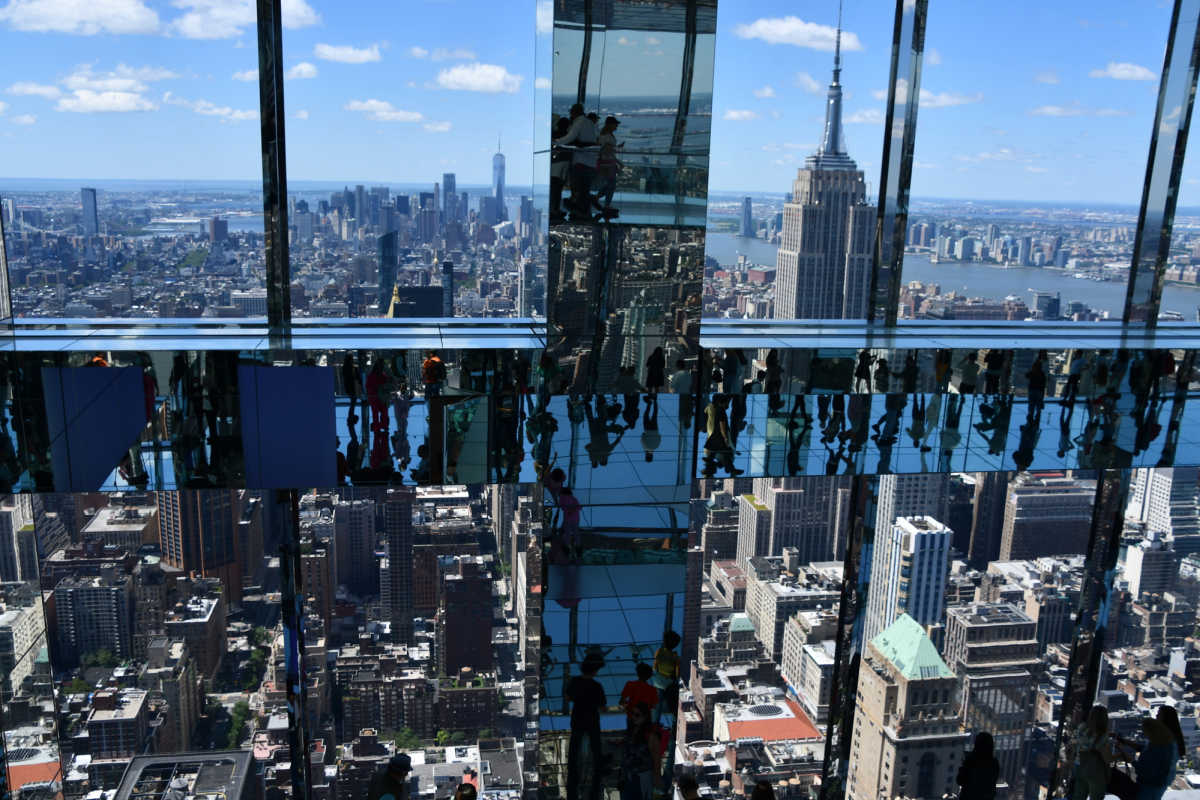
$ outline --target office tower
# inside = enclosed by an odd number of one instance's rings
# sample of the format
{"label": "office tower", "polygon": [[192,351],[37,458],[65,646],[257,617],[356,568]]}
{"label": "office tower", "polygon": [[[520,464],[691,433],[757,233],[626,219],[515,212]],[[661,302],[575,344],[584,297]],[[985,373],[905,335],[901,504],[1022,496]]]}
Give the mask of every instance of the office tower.
{"label": "office tower", "polygon": [[976,487],[974,476],[962,473],[948,475],[947,510],[945,520],[953,532],[953,548],[957,553],[965,556],[969,551],[973,509],[973,501]]}
{"label": "office tower", "polygon": [[1020,238],[1017,244],[1017,252],[1016,261],[1019,266],[1026,266],[1030,264],[1030,258],[1032,245],[1031,238],[1027,236]]}
{"label": "office tower", "polygon": [[797,172],[790,201],[785,203],[782,238],[777,257],[777,290],[774,315],[776,319],[857,318],[866,316],[870,264],[877,216],[876,209],[865,202],[864,174],[846,153],[842,130],[840,70],[840,26],[836,46],[832,81],[829,87],[822,144]]}
{"label": "office tower", "polygon": [[457,209],[460,220],[467,220],[469,209],[469,194],[465,192],[460,193]]}
{"label": "office tower", "polygon": [[458,200],[458,196],[456,188],[456,177],[455,173],[444,173],[441,186],[443,205],[443,220],[446,225],[458,220],[460,215],[457,208]]}
{"label": "office tower", "polygon": [[170,640],[165,636],[154,636],[148,641],[145,666],[139,678],[139,687],[153,693],[161,694],[167,705],[167,720],[160,728],[158,747],[162,752],[177,752],[191,750],[192,735],[201,712],[202,702],[202,687],[184,641]]}
{"label": "office tower", "polygon": [[235,504],[232,490],[201,490],[164,491],[156,493],[159,521],[159,539],[163,562],[178,569],[220,579],[232,605],[241,603],[242,569],[237,548],[237,523],[240,519],[240,505]]}
{"label": "office tower", "polygon": [[413,595],[412,588],[413,544],[413,501],[416,493],[410,488],[388,489],[381,503],[388,564],[387,585],[380,588],[383,594],[381,598],[386,617],[391,622],[391,630],[394,640],[401,644],[411,644],[413,640]]}
{"label": "office tower", "polygon": [[210,218],[208,227],[209,241],[213,244],[227,240],[228,236],[228,221],[217,216]]}
{"label": "office tower", "polygon": [[955,779],[968,735],[961,730],[962,721],[957,700],[957,680],[919,623],[903,613],[893,623],[867,643],[864,665],[858,670],[859,680],[849,770],[847,797],[851,800],[873,800],[900,797],[934,800],[956,791]]}
{"label": "office tower", "polygon": [[754,478],[752,493],[738,496],[738,521],[739,529],[737,559],[740,566],[752,556],[781,555],[785,547],[797,548],[800,563],[804,564],[832,558],[834,521],[832,513],[836,507],[836,490],[846,484],[844,479],[823,477],[800,477],[796,478]]}
{"label": "office tower", "polygon": [[751,197],[745,196],[742,201],[740,230],[739,235],[743,237],[752,237],[756,234],[753,224]]}
{"label": "office tower", "polygon": [[378,292],[377,301],[379,310],[381,314],[387,309],[396,283],[396,275],[398,267],[398,233],[393,231],[380,236],[378,240]]}
{"label": "office tower", "polygon": [[1151,595],[1160,595],[1172,589],[1179,569],[1179,563],[1175,552],[1162,533],[1151,530],[1143,540],[1127,549],[1123,569],[1124,577],[1128,581],[1130,594],[1134,600],[1148,599]]}
{"label": "office tower", "polygon": [[83,232],[85,236],[96,236],[99,232],[97,197],[96,188],[82,188],[81,191]]}
{"label": "office tower", "polygon": [[437,622],[437,658],[439,670],[446,675],[455,675],[465,667],[478,672],[489,672],[495,663],[492,648],[492,602],[491,579],[483,559],[477,556],[458,556],[442,575],[438,601]]}
{"label": "office tower", "polygon": [[1130,489],[1130,497],[1125,513],[1126,519],[1146,523],[1148,530],[1163,533],[1171,543],[1178,559],[1200,552],[1200,503],[1197,496],[1197,485],[1200,469],[1195,467],[1135,469]]}
{"label": "office tower", "polygon": [[26,496],[18,495],[0,505],[0,582],[28,581],[37,581],[37,568],[36,534],[32,512],[32,507]]}
{"label": "office tower", "polygon": [[53,596],[56,621],[57,651],[55,663],[77,665],[83,656],[105,649],[119,657],[128,657],[132,654],[133,592],[132,581],[112,567],[103,567],[100,575],[63,577],[54,588]]}
{"label": "office tower", "polygon": [[500,147],[498,141],[498,151],[493,157],[493,195],[496,205],[497,223],[507,220],[507,214],[505,202],[505,156],[499,151]]}
{"label": "office tower", "polygon": [[379,593],[378,570],[367,568],[374,561],[377,541],[375,523],[375,502],[366,498],[336,503],[333,510],[335,545],[336,585],[343,586],[354,596],[363,597]]}
{"label": "office tower", "polygon": [[366,227],[369,223],[369,215],[367,203],[365,187],[362,185],[356,185],[354,192],[354,196],[353,215],[357,222],[357,228]]}
{"label": "office tower", "polygon": [[1010,483],[1006,500],[999,559],[1004,561],[1030,559],[1048,555],[1084,553],[1088,543],[1096,485],[1095,481],[1066,478],[1057,473],[1037,475],[1022,472]]}
{"label": "office tower", "polygon": [[147,691],[140,689],[110,689],[93,694],[92,706],[86,722],[86,727],[89,751],[93,759],[128,759],[143,751],[150,732],[150,710]]}
{"label": "office tower", "polygon": [[221,586],[210,579],[202,579],[193,583],[191,587],[192,594],[174,605],[164,618],[163,625],[167,637],[186,642],[197,669],[204,677],[211,680],[218,673],[226,651],[227,639],[227,601]]}
{"label": "office tower", "polygon": [[928,473],[879,476],[876,509],[876,535],[891,528],[897,517],[929,516],[939,520],[945,520],[948,514],[949,500],[949,476],[944,474]]}
{"label": "office tower", "polygon": [[930,516],[897,517],[891,526],[882,529],[877,526],[871,567],[867,614],[864,625],[864,641],[869,641],[890,625],[899,615],[906,614],[924,627],[941,623],[945,604],[945,589],[948,572],[952,530]]}
{"label": "office tower", "polygon": [[1009,784],[1009,798],[1024,798],[1026,760],[1024,750],[1029,728],[1033,720],[1036,680],[1041,664],[1036,622],[1012,604],[1002,603],[951,607],[947,609],[945,661],[958,678],[962,718],[967,731],[972,734],[984,731],[992,733],[996,746],[995,754],[1000,763],[1002,779]]}
{"label": "office tower", "polygon": [[442,308],[442,316],[447,318],[454,317],[454,301],[455,297],[454,276],[454,264],[448,260],[441,263]]}
{"label": "office tower", "polygon": [[41,593],[31,589],[17,596],[9,595],[0,606],[0,702],[7,702],[20,688],[26,677],[33,673],[37,659],[41,657],[45,643],[45,620]]}
{"label": "office tower", "polygon": [[1008,473],[1000,472],[975,473],[975,485],[968,557],[968,562],[973,569],[986,569],[988,563],[999,558],[1003,529],[1009,478]]}
{"label": "office tower", "polygon": [[167,576],[162,567],[159,556],[146,556],[141,559],[133,570],[134,616],[133,653],[135,658],[145,659],[151,638],[164,632],[164,622],[168,607],[168,597],[169,591]]}

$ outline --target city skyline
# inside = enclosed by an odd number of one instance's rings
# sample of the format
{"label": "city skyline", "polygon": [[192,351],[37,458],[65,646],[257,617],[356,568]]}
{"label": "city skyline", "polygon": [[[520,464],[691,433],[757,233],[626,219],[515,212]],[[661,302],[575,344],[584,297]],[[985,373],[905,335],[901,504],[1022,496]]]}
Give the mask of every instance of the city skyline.
{"label": "city skyline", "polygon": [[[402,165],[432,165],[431,173],[454,170],[465,184],[488,185],[489,139],[498,132],[509,143],[508,183],[527,185],[545,169],[533,150],[546,146],[552,42],[547,2],[512,5],[500,13],[475,1],[445,0],[430,13],[404,14],[391,29],[405,29],[405,42],[380,39],[390,13],[298,0],[285,6],[286,105],[291,179],[416,183],[427,178]],[[119,0],[112,20],[86,9],[60,8],[56,0],[12,0],[0,10],[0,63],[11,78],[0,90],[0,138],[29,175],[95,182],[108,178],[253,180],[260,172],[252,9],[222,16],[214,6],[179,12],[139,0]],[[983,23],[957,9],[939,9],[929,17],[912,191],[914,197],[1137,204],[1169,16],[1161,3],[1130,19],[1117,4],[1047,8],[1026,2],[1022,12],[984,22],[1005,46],[995,57],[1012,68],[995,75],[971,68],[978,55],[963,34]],[[786,192],[792,170],[816,147],[837,6],[803,8],[765,0],[750,7],[725,8],[718,20],[710,184],[715,192]],[[875,189],[891,34],[891,15],[870,15],[864,4],[850,1],[845,9],[846,144],[866,174],[869,195]],[[620,35],[610,50],[645,61],[667,45]],[[46,46],[70,48],[75,66],[50,69],[30,67]],[[1200,169],[1186,163],[1180,205],[1200,204]],[[202,176],[179,169],[182,146],[208,171]],[[452,13],[461,25],[452,42],[443,33],[442,13]],[[1028,26],[1033,36],[1003,35],[1017,19],[1042,21]],[[536,29],[534,52],[510,44]],[[1066,146],[1073,159],[1049,157]]]}

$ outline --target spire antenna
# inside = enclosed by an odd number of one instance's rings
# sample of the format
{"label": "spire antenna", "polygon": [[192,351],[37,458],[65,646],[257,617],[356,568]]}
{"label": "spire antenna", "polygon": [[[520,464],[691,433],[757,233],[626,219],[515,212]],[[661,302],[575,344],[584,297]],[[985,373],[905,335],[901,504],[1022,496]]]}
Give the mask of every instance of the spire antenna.
{"label": "spire antenna", "polygon": [[835,84],[840,82],[840,44],[842,29],[842,20],[843,0],[839,0],[838,14],[838,18],[835,41],[835,54],[833,76]]}

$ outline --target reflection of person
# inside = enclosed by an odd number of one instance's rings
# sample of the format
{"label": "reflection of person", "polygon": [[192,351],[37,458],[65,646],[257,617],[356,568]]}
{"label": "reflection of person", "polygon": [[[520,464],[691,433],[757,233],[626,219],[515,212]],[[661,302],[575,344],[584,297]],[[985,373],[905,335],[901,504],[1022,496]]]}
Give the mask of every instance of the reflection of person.
{"label": "reflection of person", "polygon": [[1100,705],[1094,705],[1091,710],[1086,721],[1075,733],[1074,789],[1073,800],[1103,800],[1106,794],[1113,757],[1109,744],[1109,724],[1107,707]]}
{"label": "reflection of person", "polygon": [[446,370],[445,365],[435,351],[429,350],[422,366],[422,380],[424,384],[426,397],[433,397],[440,396],[442,384],[446,377]]}
{"label": "reflection of person", "polygon": [[656,719],[660,720],[664,714],[673,714],[678,701],[678,689],[680,657],[676,650],[681,641],[680,635],[671,629],[664,634],[663,643],[655,653],[654,664],[654,673],[650,683],[660,690],[659,702],[656,711]]}
{"label": "reflection of person", "polygon": [[596,202],[603,213],[611,210],[613,196],[615,192],[617,175],[623,164],[617,157],[618,146],[615,134],[616,128],[621,124],[614,116],[608,116],[605,120],[604,125],[596,138],[600,148],[597,162],[598,196],[603,198],[603,203]]}
{"label": "reflection of person", "polygon": [[457,787],[454,796],[454,800],[477,800],[477,789],[473,784],[464,782]]}
{"label": "reflection of person", "polygon": [[996,785],[999,779],[1000,765],[994,754],[994,739],[989,732],[980,732],[976,737],[974,747],[965,757],[958,771],[956,782],[961,788],[958,800],[993,800],[996,793]]}
{"label": "reflection of person", "polygon": [[682,358],[676,361],[676,371],[671,377],[670,385],[671,391],[679,396],[679,409],[683,427],[689,428],[693,410],[692,401],[693,372],[687,368],[686,363]]}
{"label": "reflection of person", "polygon": [[620,697],[619,705],[626,711],[627,717],[631,718],[633,709],[638,703],[645,703],[649,709],[657,706],[659,691],[649,682],[654,672],[652,667],[645,663],[639,663],[636,667],[637,679],[628,681],[623,687]]}
{"label": "reflection of person", "polygon": [[644,702],[638,702],[629,710],[629,722],[623,742],[621,765],[621,800],[652,800],[655,778],[661,774],[660,754],[661,750],[658,728],[650,721],[650,707]]}
{"label": "reflection of person", "polygon": [[369,786],[368,800],[408,800],[409,795],[408,776],[411,770],[411,759],[407,754],[399,753],[392,756],[389,761],[386,769],[374,775]]}
{"label": "reflection of person", "polygon": [[580,527],[581,512],[582,506],[569,487],[564,486],[559,489],[557,501],[563,513],[562,526],[564,544],[569,555],[577,562],[581,560]]}
{"label": "reflection of person", "polygon": [[591,199],[590,190],[596,176],[597,154],[597,133],[595,123],[585,115],[582,104],[576,103],[570,109],[570,125],[565,135],[555,140],[555,144],[576,147],[572,160],[570,209],[573,217],[590,219]]}
{"label": "reflection of person", "polygon": [[751,800],[776,800],[776,796],[771,782],[766,780],[758,780],[751,794]]}
{"label": "reflection of person", "polygon": [[372,366],[366,382],[366,393],[371,412],[371,427],[372,431],[385,430],[388,426],[388,419],[386,401],[390,386],[390,380],[384,368],[384,363],[382,359],[377,359]]}
{"label": "reflection of person", "polygon": [[659,345],[647,359],[645,384],[650,394],[655,394],[662,389],[666,382],[665,370],[666,366],[666,360],[663,348]]}
{"label": "reflection of person", "polygon": [[[562,197],[563,189],[569,179],[572,159],[570,152],[559,148],[554,148],[551,155],[550,182],[550,221],[551,225],[561,223],[564,218],[562,210]],[[559,117],[553,122],[552,133],[552,139],[556,140],[565,136],[570,126],[570,120],[565,117]]]}
{"label": "reflection of person", "polygon": [[1156,718],[1142,720],[1142,731],[1147,740],[1144,745],[1118,737],[1118,743],[1128,749],[1124,751],[1127,757],[1131,755],[1130,750],[1141,750],[1133,765],[1136,776],[1136,780],[1120,770],[1113,770],[1110,775],[1108,793],[1117,795],[1121,800],[1159,800],[1174,780],[1177,762],[1186,754],[1186,748],[1176,710],[1171,706],[1164,705],[1159,707]]}
{"label": "reflection of person", "polygon": [[589,746],[591,759],[591,775],[589,800],[599,800],[601,793],[601,743],[600,712],[608,705],[603,686],[594,678],[605,663],[602,657],[588,655],[581,666],[582,675],[572,678],[566,687],[565,696],[572,704],[570,727],[571,731],[568,752],[567,800],[578,800],[581,771],[582,748],[585,740]]}

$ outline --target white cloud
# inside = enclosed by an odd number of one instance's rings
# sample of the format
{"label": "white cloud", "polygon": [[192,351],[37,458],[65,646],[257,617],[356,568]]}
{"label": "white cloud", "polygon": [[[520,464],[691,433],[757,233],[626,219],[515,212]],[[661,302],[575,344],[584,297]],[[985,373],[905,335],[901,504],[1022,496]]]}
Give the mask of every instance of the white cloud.
{"label": "white cloud", "polygon": [[477,58],[477,54],[473,51],[468,49],[462,48],[446,49],[448,48],[436,48],[432,51],[431,58],[434,61],[459,60],[472,60]]}
{"label": "white cloud", "polygon": [[138,93],[125,91],[97,91],[89,89],[78,89],[68,96],[60,98],[55,107],[58,111],[81,113],[124,112],[147,111],[156,109],[157,105]]}
{"label": "white cloud", "polygon": [[207,100],[201,99],[192,101],[174,96],[171,92],[166,92],[163,97],[163,102],[169,105],[175,105],[188,108],[198,114],[218,117],[225,121],[239,121],[256,120],[260,117],[258,110],[240,110],[227,106],[220,106]]}
{"label": "white cloud", "polygon": [[758,98],[762,99],[775,97],[776,93],[772,86],[767,85],[760,88],[753,90],[753,95]]}
{"label": "white cloud", "polygon": [[317,77],[318,73],[317,67],[313,64],[309,62],[300,62],[288,70],[285,77],[289,79],[311,79]]}
{"label": "white cloud", "polygon": [[[172,30],[186,38],[199,39],[221,39],[238,37],[256,25],[256,12],[254,0],[173,0],[173,5],[186,11],[171,23]],[[282,0],[282,24],[284,28],[294,29],[312,26],[320,22],[320,15],[304,0]]]}
{"label": "white cloud", "polygon": [[309,119],[309,111],[301,109],[294,113],[295,118],[301,120],[305,120]]}
{"label": "white cloud", "polygon": [[158,15],[141,0],[10,0],[0,12],[0,22],[5,22],[14,29],[23,31],[64,33],[84,35],[109,34],[148,34],[158,32],[160,25]]}
{"label": "white cloud", "polygon": [[1088,75],[1093,78],[1109,78],[1119,80],[1128,80],[1151,81],[1157,78],[1157,73],[1143,66],[1127,62],[1109,62],[1105,68],[1091,70]]}
{"label": "white cloud", "polygon": [[1053,105],[1043,105],[1030,110],[1028,113],[1033,116],[1064,117],[1080,116],[1084,114],[1085,110],[1078,106],[1068,107]]}
{"label": "white cloud", "polygon": [[629,37],[621,36],[616,40],[616,44],[623,46],[633,46],[639,43],[635,40],[629,39]]}
{"label": "white cloud", "polygon": [[377,62],[381,60],[380,48],[378,44],[372,44],[364,48],[358,48],[347,45],[333,45],[318,43],[314,49],[314,54],[319,59],[343,63],[358,64],[373,62]]}
{"label": "white cloud", "polygon": [[419,112],[396,109],[390,102],[373,99],[366,100],[352,100],[343,107],[346,111],[364,112],[369,120],[388,122],[420,122],[424,120],[424,115]]}
{"label": "white cloud", "polygon": [[1110,108],[1103,108],[1095,110],[1094,115],[1101,117],[1119,117],[1130,116],[1131,112],[1125,110]]}
{"label": "white cloud", "polygon": [[538,0],[536,7],[536,32],[539,34],[545,34],[551,32],[553,25],[553,8],[551,0]]}
{"label": "white cloud", "polygon": [[440,121],[426,123],[422,126],[426,131],[436,133],[442,133],[450,131],[452,126],[449,121]]}
{"label": "white cloud", "polygon": [[71,93],[60,97],[55,107],[58,111],[82,113],[147,111],[157,109],[157,104],[144,96],[150,82],[173,79],[179,77],[176,73],[163,68],[146,66],[135,68],[120,63],[114,70],[106,72],[96,72],[91,64],[79,66],[60,82]]}
{"label": "white cloud", "polygon": [[930,66],[936,66],[941,65],[942,59],[939,51],[932,48],[925,52],[924,64]]}
{"label": "white cloud", "polygon": [[552,89],[552,84],[551,79],[546,77],[537,77],[535,80],[535,89]]}
{"label": "white cloud", "polygon": [[1060,83],[1060,79],[1056,72],[1052,71],[1043,71],[1034,76],[1034,80],[1035,82],[1044,84],[1055,85]]}
{"label": "white cloud", "polygon": [[31,125],[35,123],[37,119],[36,115],[28,114],[21,114],[23,115],[18,115],[12,118],[14,123],[21,125]]}
{"label": "white cloud", "polygon": [[913,161],[913,168],[928,169],[932,169],[937,168],[938,165],[935,163],[929,162]]}
{"label": "white cloud", "polygon": [[56,99],[61,95],[61,91],[55,86],[38,84],[33,82],[16,82],[8,87],[5,91],[9,94],[28,96],[40,96],[47,99]]}
{"label": "white cloud", "polygon": [[884,115],[882,111],[877,109],[863,109],[850,114],[845,118],[845,122],[851,124],[881,124],[884,119]]}
{"label": "white cloud", "polygon": [[654,36],[646,36],[645,43],[649,46],[656,46],[662,43],[661,39]]}
{"label": "white cloud", "polygon": [[878,89],[880,90],[872,90],[871,94],[875,99],[880,100],[886,100],[888,95],[887,90]]}
{"label": "white cloud", "polygon": [[1049,171],[1047,168],[1043,167],[1034,166],[1030,165],[1025,168],[1027,172],[1034,173],[1045,173]]}
{"label": "white cloud", "polygon": [[822,85],[812,76],[806,72],[798,72],[795,77],[795,84],[806,92],[812,94],[819,94],[822,90]]}
{"label": "white cloud", "polygon": [[984,96],[980,93],[972,95],[965,95],[949,92],[934,93],[922,88],[920,92],[920,106],[924,108],[941,108],[980,102]]}
{"label": "white cloud", "polygon": [[411,57],[419,59],[426,58],[429,54],[429,50],[419,46],[411,46],[408,52]]}
{"label": "white cloud", "polygon": [[730,109],[725,111],[722,118],[727,121],[748,121],[757,119],[759,115],[755,112],[751,110],[742,110]]}
{"label": "white cloud", "polygon": [[8,104],[2,101],[0,101],[0,114],[2,114],[7,110],[8,106]]}
{"label": "white cloud", "polygon": [[522,80],[522,76],[511,74],[504,66],[478,63],[459,65],[440,71],[436,79],[436,87],[450,90],[489,93],[518,93]]}
{"label": "white cloud", "polygon": [[258,71],[256,68],[235,72],[232,76],[234,80],[249,82],[258,81]]}
{"label": "white cloud", "polygon": [[[770,44],[787,44],[831,53],[835,48],[836,28],[806,21],[794,16],[789,16],[781,18],[760,18],[748,24],[740,24],[734,27],[735,35],[743,39],[760,39]],[[864,49],[857,35],[851,32],[842,31],[841,48],[847,51],[858,51]]]}

